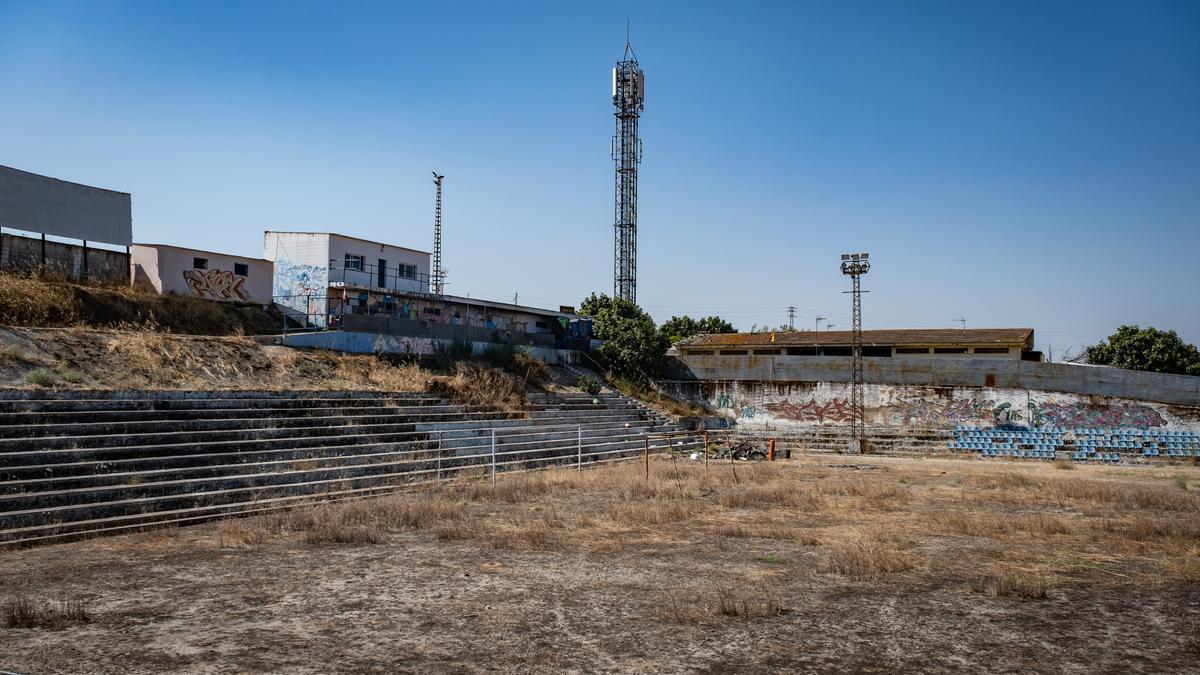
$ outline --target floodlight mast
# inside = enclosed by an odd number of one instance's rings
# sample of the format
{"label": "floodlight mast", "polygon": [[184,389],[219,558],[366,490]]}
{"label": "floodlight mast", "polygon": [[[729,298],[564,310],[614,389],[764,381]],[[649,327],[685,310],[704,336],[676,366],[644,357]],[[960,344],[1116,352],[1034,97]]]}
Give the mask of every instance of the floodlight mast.
{"label": "floodlight mast", "polygon": [[852,366],[852,397],[851,401],[853,442],[851,447],[852,451],[862,452],[865,447],[865,412],[864,395],[863,350],[860,277],[870,270],[869,254],[865,253],[841,254],[841,272],[852,279],[852,333],[853,337]]}

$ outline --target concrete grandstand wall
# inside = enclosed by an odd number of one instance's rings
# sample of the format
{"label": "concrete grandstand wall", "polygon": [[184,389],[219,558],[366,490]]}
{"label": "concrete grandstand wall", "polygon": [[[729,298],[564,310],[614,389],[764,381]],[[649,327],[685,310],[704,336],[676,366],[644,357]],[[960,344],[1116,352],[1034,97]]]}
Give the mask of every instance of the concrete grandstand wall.
{"label": "concrete grandstand wall", "polygon": [[[891,357],[864,359],[864,378],[867,383],[932,387],[966,387],[1055,392],[1200,407],[1200,377],[1143,372],[1113,368],[997,359],[944,359]],[[818,383],[845,383],[851,380],[851,359],[846,357],[774,356],[730,356],[687,356],[675,358],[671,365],[672,379],[717,382]]]}
{"label": "concrete grandstand wall", "polygon": [[[957,426],[1019,425],[1037,427],[1088,428],[1134,427],[1200,431],[1200,378],[1085,366],[985,359],[941,359],[867,358],[864,367],[866,424],[876,427],[951,429]],[[729,423],[742,427],[780,430],[848,426],[852,421],[850,376],[852,360],[845,357],[691,356],[674,359],[674,378],[660,383],[666,394],[706,405]]]}

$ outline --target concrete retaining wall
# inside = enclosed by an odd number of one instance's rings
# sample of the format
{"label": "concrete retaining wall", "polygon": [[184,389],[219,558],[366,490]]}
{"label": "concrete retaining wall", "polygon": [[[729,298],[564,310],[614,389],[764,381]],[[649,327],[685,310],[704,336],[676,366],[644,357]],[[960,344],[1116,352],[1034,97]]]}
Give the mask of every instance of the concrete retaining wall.
{"label": "concrete retaining wall", "polygon": [[[296,347],[325,349],[353,353],[377,353],[428,356],[446,352],[454,340],[422,337],[391,335],[348,331],[323,331],[311,333],[297,333],[284,335],[281,339],[284,345]],[[566,365],[579,363],[581,358],[578,352],[537,346],[521,345],[514,347],[551,365]],[[496,347],[496,343],[484,342],[470,342],[473,355],[482,356],[487,349]]]}
{"label": "concrete retaining wall", "polygon": [[31,273],[42,270],[51,275],[57,275],[74,280],[80,280],[84,278],[118,281],[126,281],[129,277],[129,256],[124,252],[88,247],[84,261],[84,246],[56,241],[45,241],[44,257],[41,239],[9,234],[0,235],[0,269]]}

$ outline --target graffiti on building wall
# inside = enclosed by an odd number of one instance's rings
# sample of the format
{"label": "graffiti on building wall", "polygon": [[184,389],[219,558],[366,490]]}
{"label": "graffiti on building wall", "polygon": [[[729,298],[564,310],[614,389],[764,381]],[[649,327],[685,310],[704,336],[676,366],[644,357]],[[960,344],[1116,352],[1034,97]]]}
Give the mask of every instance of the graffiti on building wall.
{"label": "graffiti on building wall", "polygon": [[251,297],[244,287],[246,277],[233,274],[231,271],[214,269],[204,270],[193,269],[183,271],[182,275],[186,284],[194,294],[202,298],[218,300],[234,300],[249,301]]}
{"label": "graffiti on building wall", "polygon": [[306,314],[308,323],[324,327],[326,320],[325,314],[327,310],[324,297],[327,291],[327,270],[320,266],[304,264],[296,264],[285,261],[277,261],[274,268],[273,291],[278,304]]}
{"label": "graffiti on building wall", "polygon": [[823,423],[827,421],[836,422],[849,422],[855,418],[848,400],[836,397],[822,404],[814,399],[798,404],[786,400],[776,403],[767,403],[763,407],[777,418],[786,420]]}
{"label": "graffiti on building wall", "polygon": [[1105,404],[1061,403],[1051,400],[1036,407],[1035,423],[1039,425],[1052,425],[1066,427],[1118,427],[1122,426],[1141,427],[1165,426],[1166,421],[1159,412],[1146,405],[1131,403]]}

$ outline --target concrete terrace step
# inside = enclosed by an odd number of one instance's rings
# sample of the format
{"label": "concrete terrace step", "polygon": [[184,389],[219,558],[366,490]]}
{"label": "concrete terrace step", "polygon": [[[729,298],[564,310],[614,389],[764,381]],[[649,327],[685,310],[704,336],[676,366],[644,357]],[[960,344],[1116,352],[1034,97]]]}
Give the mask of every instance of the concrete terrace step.
{"label": "concrete terrace step", "polygon": [[181,523],[326,498],[347,498],[380,493],[451,473],[491,471],[494,436],[496,470],[533,468],[553,463],[594,462],[635,456],[645,447],[681,442],[683,448],[699,447],[699,436],[666,439],[662,434],[680,431],[672,421],[618,394],[531,394],[527,411],[513,412],[457,405],[427,395],[380,392],[0,392],[0,543],[48,539],[169,522]]}
{"label": "concrete terrace step", "polygon": [[[389,462],[376,462],[323,470],[299,470],[255,473],[214,478],[141,484],[135,486],[107,487],[5,497],[5,517],[12,530],[41,526],[55,526],[69,520],[136,516],[154,510],[213,505],[228,501],[271,498],[315,491],[335,482],[340,490],[369,487],[372,481],[385,480],[407,483],[417,472],[436,473],[435,458],[401,459]],[[541,457],[524,451],[511,450],[497,457],[498,466],[524,465],[544,458],[570,460],[576,447],[572,445],[546,449]],[[640,439],[596,443],[584,449],[587,454],[618,453],[636,455],[644,446]],[[52,503],[56,497],[71,503]],[[0,539],[8,534],[0,531]],[[465,466],[480,466],[479,462]]]}
{"label": "concrete terrace step", "polygon": [[[408,431],[384,434],[368,433],[335,437],[293,437],[247,441],[170,444],[155,446],[120,446],[107,448],[30,451],[0,454],[0,475],[7,480],[75,475],[90,472],[104,472],[120,466],[136,465],[154,467],[157,463],[169,461],[175,466],[187,465],[189,458],[209,458],[236,457],[248,462],[261,453],[291,452],[300,454],[343,447],[355,448],[375,443],[422,443],[432,449],[440,443],[445,450],[473,446],[476,438],[490,444],[491,429],[476,432],[465,441],[448,438],[439,439],[435,433]],[[595,422],[588,424],[541,424],[507,428],[496,433],[498,444],[528,436],[556,435],[567,438],[583,433],[627,432],[644,434],[650,431],[663,431],[662,427],[653,427],[647,422],[632,424],[627,429],[623,423]],[[222,460],[197,459],[198,462]]]}
{"label": "concrete terrace step", "polygon": [[[143,493],[156,487],[191,480],[220,480],[244,474],[276,473],[280,471],[302,473],[334,468],[352,468],[360,465],[401,464],[417,462],[440,461],[447,467],[469,458],[485,457],[490,460],[491,446],[443,448],[440,452],[421,443],[377,444],[345,447],[345,453],[302,459],[293,457],[271,460],[257,459],[253,462],[241,462],[75,476],[0,482],[0,510],[9,511],[16,509],[11,505],[39,499],[37,506],[45,506],[39,501],[49,497],[65,495],[74,497],[105,490],[134,491]],[[530,438],[496,445],[496,456],[503,458],[533,458],[542,456],[547,451],[558,453],[563,450],[618,443],[646,444],[645,436],[639,434],[607,432],[585,436],[582,440],[547,437]],[[240,458],[226,456],[226,461]]]}

